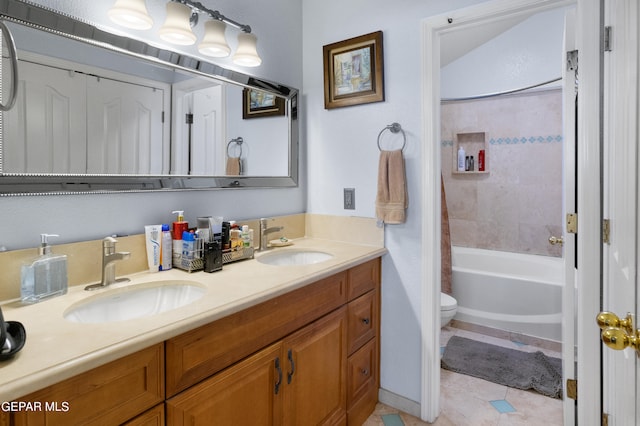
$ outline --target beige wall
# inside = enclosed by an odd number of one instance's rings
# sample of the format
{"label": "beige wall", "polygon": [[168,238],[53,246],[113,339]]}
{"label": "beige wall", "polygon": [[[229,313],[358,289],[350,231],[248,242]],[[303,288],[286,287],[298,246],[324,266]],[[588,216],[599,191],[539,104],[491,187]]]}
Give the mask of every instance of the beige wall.
{"label": "beige wall", "polygon": [[[541,255],[561,256],[561,248],[549,245],[548,239],[550,235],[562,236],[562,102],[560,90],[550,90],[478,100],[444,103],[441,110],[442,154],[442,169],[445,185],[453,245]],[[454,134],[466,132],[486,132],[489,174],[452,175]]]}

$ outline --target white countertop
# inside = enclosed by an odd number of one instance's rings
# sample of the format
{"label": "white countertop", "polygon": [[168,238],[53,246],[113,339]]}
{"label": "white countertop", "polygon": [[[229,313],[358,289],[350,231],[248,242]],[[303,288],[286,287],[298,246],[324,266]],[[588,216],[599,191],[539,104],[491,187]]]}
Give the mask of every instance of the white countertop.
{"label": "white countertop", "polygon": [[[12,400],[178,335],[195,328],[377,257],[386,253],[386,248],[318,239],[303,238],[294,241],[293,246],[271,249],[270,252],[300,249],[313,249],[333,254],[333,258],[317,264],[289,266],[272,266],[256,261],[264,253],[257,253],[256,258],[224,265],[223,270],[213,273],[198,272],[190,273],[177,269],[156,273],[144,272],[128,276],[132,282],[113,285],[103,290],[84,291],[84,286],[72,286],[67,294],[32,305],[22,305],[18,302],[8,303],[2,306],[5,321],[19,321],[24,325],[27,335],[25,347],[11,359],[0,363],[0,402]],[[70,306],[101,293],[149,282],[166,280],[196,282],[206,287],[205,295],[189,305],[149,317],[125,321],[97,324],[74,323],[63,318],[63,314]]]}

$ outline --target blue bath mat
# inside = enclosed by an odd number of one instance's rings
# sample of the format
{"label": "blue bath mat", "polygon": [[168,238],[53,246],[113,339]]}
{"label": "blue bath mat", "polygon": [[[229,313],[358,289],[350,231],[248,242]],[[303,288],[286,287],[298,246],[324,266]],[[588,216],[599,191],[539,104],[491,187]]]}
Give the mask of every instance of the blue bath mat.
{"label": "blue bath mat", "polygon": [[452,336],[447,344],[441,362],[443,368],[459,373],[476,377],[513,388],[527,390],[532,389],[544,395],[556,398],[562,398],[562,380],[561,359],[549,357],[540,351],[531,353],[502,347],[457,336]]}

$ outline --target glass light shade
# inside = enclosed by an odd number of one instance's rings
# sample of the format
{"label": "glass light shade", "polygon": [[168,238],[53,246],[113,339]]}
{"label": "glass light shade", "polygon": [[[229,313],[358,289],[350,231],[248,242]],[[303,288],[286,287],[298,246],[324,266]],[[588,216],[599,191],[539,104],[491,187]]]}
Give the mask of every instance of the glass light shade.
{"label": "glass light shade", "polygon": [[199,44],[198,49],[201,54],[213,57],[225,57],[229,56],[231,50],[226,40],[225,35],[226,25],[224,22],[216,20],[210,20],[205,22],[205,33],[202,42]]}
{"label": "glass light shade", "polygon": [[159,35],[162,40],[179,45],[193,45],[198,37],[192,32],[190,24],[191,8],[185,4],[174,2],[170,2],[166,4],[166,19],[159,31]]}
{"label": "glass light shade", "polygon": [[145,4],[145,0],[116,0],[114,6],[108,11],[108,15],[113,22],[119,25],[129,28],[142,30],[149,29],[153,26],[153,20],[149,15]]}
{"label": "glass light shade", "polygon": [[257,37],[251,33],[240,33],[238,36],[238,46],[235,54],[233,57],[233,62],[238,65],[251,67],[255,67],[260,65],[262,61],[257,52]]}

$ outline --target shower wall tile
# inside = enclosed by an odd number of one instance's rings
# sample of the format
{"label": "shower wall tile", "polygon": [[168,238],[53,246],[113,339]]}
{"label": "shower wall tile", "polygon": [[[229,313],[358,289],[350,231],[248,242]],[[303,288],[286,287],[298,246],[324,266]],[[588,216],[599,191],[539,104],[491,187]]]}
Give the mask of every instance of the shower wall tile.
{"label": "shower wall tile", "polygon": [[[441,109],[441,137],[442,168],[450,220],[452,245],[553,256],[561,256],[561,248],[549,245],[548,239],[550,235],[562,236],[562,107],[561,90],[550,90],[472,101],[444,103]],[[487,139],[488,174],[461,175],[452,173],[455,154],[452,145],[455,133],[485,132]]]}

